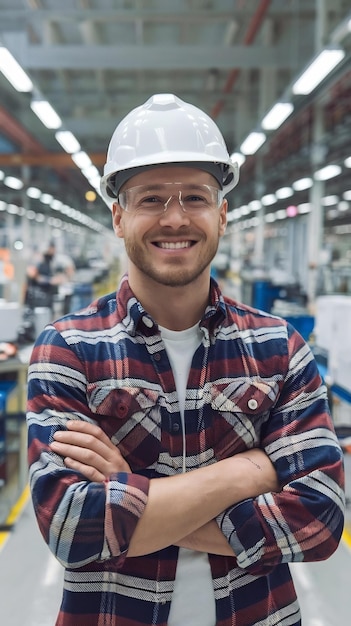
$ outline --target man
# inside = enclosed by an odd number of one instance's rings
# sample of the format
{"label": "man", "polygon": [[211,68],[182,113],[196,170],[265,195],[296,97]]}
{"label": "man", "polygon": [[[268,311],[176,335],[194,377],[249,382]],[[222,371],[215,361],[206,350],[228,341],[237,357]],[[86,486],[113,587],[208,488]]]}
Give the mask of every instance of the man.
{"label": "man", "polygon": [[55,555],[66,568],[63,600],[56,626],[129,626],[133,625],[210,626],[300,625],[300,615],[288,562],[324,560],[336,550],[342,532],[344,505],[342,454],[328,412],[326,395],[310,350],[298,333],[283,320],[224,298],[210,274],[210,265],[226,227],[227,203],[225,196],[238,182],[237,166],[231,161],[218,127],[204,112],[170,94],[158,94],[128,114],[111,138],[101,189],[111,210],[115,235],[123,239],[128,259],[128,274],[122,278],[117,294],[106,295],[81,312],[61,318],[42,332],[35,345],[30,365],[28,411],[30,478],[33,500],[41,532]]}

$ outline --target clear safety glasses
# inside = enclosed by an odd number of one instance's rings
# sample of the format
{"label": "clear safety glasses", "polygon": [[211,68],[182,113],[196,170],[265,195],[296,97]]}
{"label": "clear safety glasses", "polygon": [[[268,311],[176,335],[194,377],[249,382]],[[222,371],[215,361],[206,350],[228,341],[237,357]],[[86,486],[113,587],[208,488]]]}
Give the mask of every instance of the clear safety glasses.
{"label": "clear safety glasses", "polygon": [[201,214],[203,212],[219,208],[223,198],[223,191],[210,185],[202,184],[165,183],[161,184],[135,186],[119,193],[118,202],[124,211],[131,213],[156,216],[167,211],[173,198],[177,201],[182,210],[187,213],[193,215]]}

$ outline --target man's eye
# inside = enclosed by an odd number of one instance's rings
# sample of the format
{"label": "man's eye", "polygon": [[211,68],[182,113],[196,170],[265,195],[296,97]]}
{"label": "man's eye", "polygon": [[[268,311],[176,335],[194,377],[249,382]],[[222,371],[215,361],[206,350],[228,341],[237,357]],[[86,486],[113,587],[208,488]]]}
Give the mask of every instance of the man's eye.
{"label": "man's eye", "polygon": [[159,197],[155,196],[150,196],[143,198],[141,201],[141,203],[160,203],[161,201]]}

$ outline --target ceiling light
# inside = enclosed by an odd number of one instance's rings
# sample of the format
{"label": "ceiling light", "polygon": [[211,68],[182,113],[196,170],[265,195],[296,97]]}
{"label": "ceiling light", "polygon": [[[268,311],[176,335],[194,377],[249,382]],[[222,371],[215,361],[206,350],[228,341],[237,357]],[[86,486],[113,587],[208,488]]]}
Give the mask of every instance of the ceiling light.
{"label": "ceiling light", "polygon": [[42,193],[40,197],[40,201],[44,204],[51,204],[52,200],[53,200],[53,196],[50,194],[46,193]]}
{"label": "ceiling light", "polygon": [[29,187],[26,191],[27,196],[33,199],[39,199],[42,193],[41,190],[35,187]]}
{"label": "ceiling light", "polygon": [[305,214],[310,212],[311,210],[311,203],[301,203],[303,204],[299,204],[297,208],[298,208],[298,212],[301,214]]}
{"label": "ceiling light", "polygon": [[294,205],[289,205],[286,209],[286,213],[287,217],[292,218],[296,216],[298,212],[298,210],[296,206]]}
{"label": "ceiling light", "polygon": [[56,139],[67,153],[72,154],[76,152],[79,152],[81,147],[79,143],[71,131],[58,131],[54,134]]}
{"label": "ceiling light", "polygon": [[313,182],[312,178],[308,177],[304,177],[304,178],[299,179],[292,183],[292,186],[295,191],[300,191],[305,190],[312,187],[313,183]]}
{"label": "ceiling light", "polygon": [[265,221],[268,223],[273,223],[276,219],[276,217],[274,213],[267,213],[265,216]]}
{"label": "ceiling light", "polygon": [[262,146],[266,139],[266,135],[264,133],[256,131],[252,131],[240,146],[240,151],[245,155],[252,155],[256,153],[258,149]]}
{"label": "ceiling light", "polygon": [[292,88],[293,93],[297,95],[306,95],[311,93],[338,64],[345,57],[345,52],[340,48],[326,48],[320,52],[293,85]]}
{"label": "ceiling light", "polygon": [[337,204],[339,200],[339,197],[336,195],[329,195],[322,198],[321,197],[321,202],[323,206],[331,206]]}
{"label": "ceiling light", "polygon": [[345,159],[344,162],[345,167],[350,168],[351,168],[351,157],[349,157]]}
{"label": "ceiling light", "polygon": [[286,218],[286,211],[283,209],[277,210],[275,214],[277,219],[281,220]]}
{"label": "ceiling light", "polygon": [[335,164],[330,164],[318,170],[314,173],[314,176],[315,180],[322,181],[328,180],[340,174],[342,170],[340,166]]}
{"label": "ceiling light", "polygon": [[33,88],[33,83],[25,72],[12,55],[6,47],[0,47],[0,70],[6,78],[18,92],[30,92]]}
{"label": "ceiling light", "polygon": [[79,151],[74,154],[72,154],[71,158],[80,169],[87,168],[92,165],[92,163],[90,157],[83,151]]}
{"label": "ceiling light", "polygon": [[344,200],[346,200],[350,201],[351,199],[351,190],[348,190],[344,192],[342,197],[343,197]]}
{"label": "ceiling light", "polygon": [[32,100],[30,106],[33,111],[44,125],[47,129],[57,129],[61,127],[62,123],[61,119],[53,108],[50,103],[44,100]]}
{"label": "ceiling light", "polygon": [[260,209],[261,209],[262,204],[261,203],[259,200],[253,200],[248,203],[248,206],[251,211],[257,211]]}
{"label": "ceiling light", "polygon": [[345,200],[341,200],[338,204],[338,210],[342,212],[345,211],[347,211],[349,208],[349,203]]}
{"label": "ceiling light", "polygon": [[285,199],[292,196],[293,195],[293,191],[291,187],[283,187],[277,190],[276,190],[275,194],[278,199]]}
{"label": "ceiling light", "polygon": [[244,163],[246,161],[246,157],[242,153],[238,152],[235,152],[230,155],[230,159],[238,164],[239,167],[241,167]]}
{"label": "ceiling light", "polygon": [[263,119],[261,125],[266,130],[274,130],[278,129],[289,116],[292,112],[294,107],[291,103],[287,102],[277,102],[266,115]]}
{"label": "ceiling light", "polygon": [[276,203],[277,199],[275,195],[275,194],[270,193],[272,194],[267,194],[265,195],[261,198],[261,202],[263,206],[269,206],[275,203]]}
{"label": "ceiling light", "polygon": [[0,171],[0,181],[4,179],[5,175],[5,174],[1,169]]}
{"label": "ceiling light", "polygon": [[23,185],[23,181],[18,178],[12,176],[8,176],[4,178],[4,184],[9,187],[13,189],[18,190],[22,189]]}

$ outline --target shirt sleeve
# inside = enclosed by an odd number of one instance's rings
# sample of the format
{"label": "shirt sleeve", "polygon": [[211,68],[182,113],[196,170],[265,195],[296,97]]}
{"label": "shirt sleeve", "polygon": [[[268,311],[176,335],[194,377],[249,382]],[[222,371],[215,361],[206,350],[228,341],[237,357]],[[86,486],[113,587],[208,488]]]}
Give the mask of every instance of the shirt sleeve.
{"label": "shirt sleeve", "polygon": [[237,556],[238,565],[254,575],[269,573],[278,563],[300,561],[316,561],[328,558],[337,548],[343,529],[345,503],[343,457],[334,429],[328,406],[326,389],[320,378],[314,358],[309,347],[292,327],[288,325],[288,370],[277,402],[272,410],[262,437],[261,446],[269,456],[276,469],[281,490],[277,493],[266,493],[254,499],[249,499],[230,508],[217,517],[217,522]]}
{"label": "shirt sleeve", "polygon": [[65,567],[78,568],[96,560],[100,561],[115,558],[119,567],[123,564],[135,527],[146,506],[149,485],[149,481],[146,477],[133,473],[119,473],[111,476],[103,483],[88,482],[83,475],[65,467],[63,459],[49,448],[56,430],[64,430],[69,419],[79,419],[96,423],[87,405],[86,390],[87,383],[84,364],[79,358],[77,352],[67,345],[60,333],[52,326],[44,330],[38,338],[32,352],[28,376],[28,400],[27,409],[29,476],[33,503],[41,533],[53,553]]}

